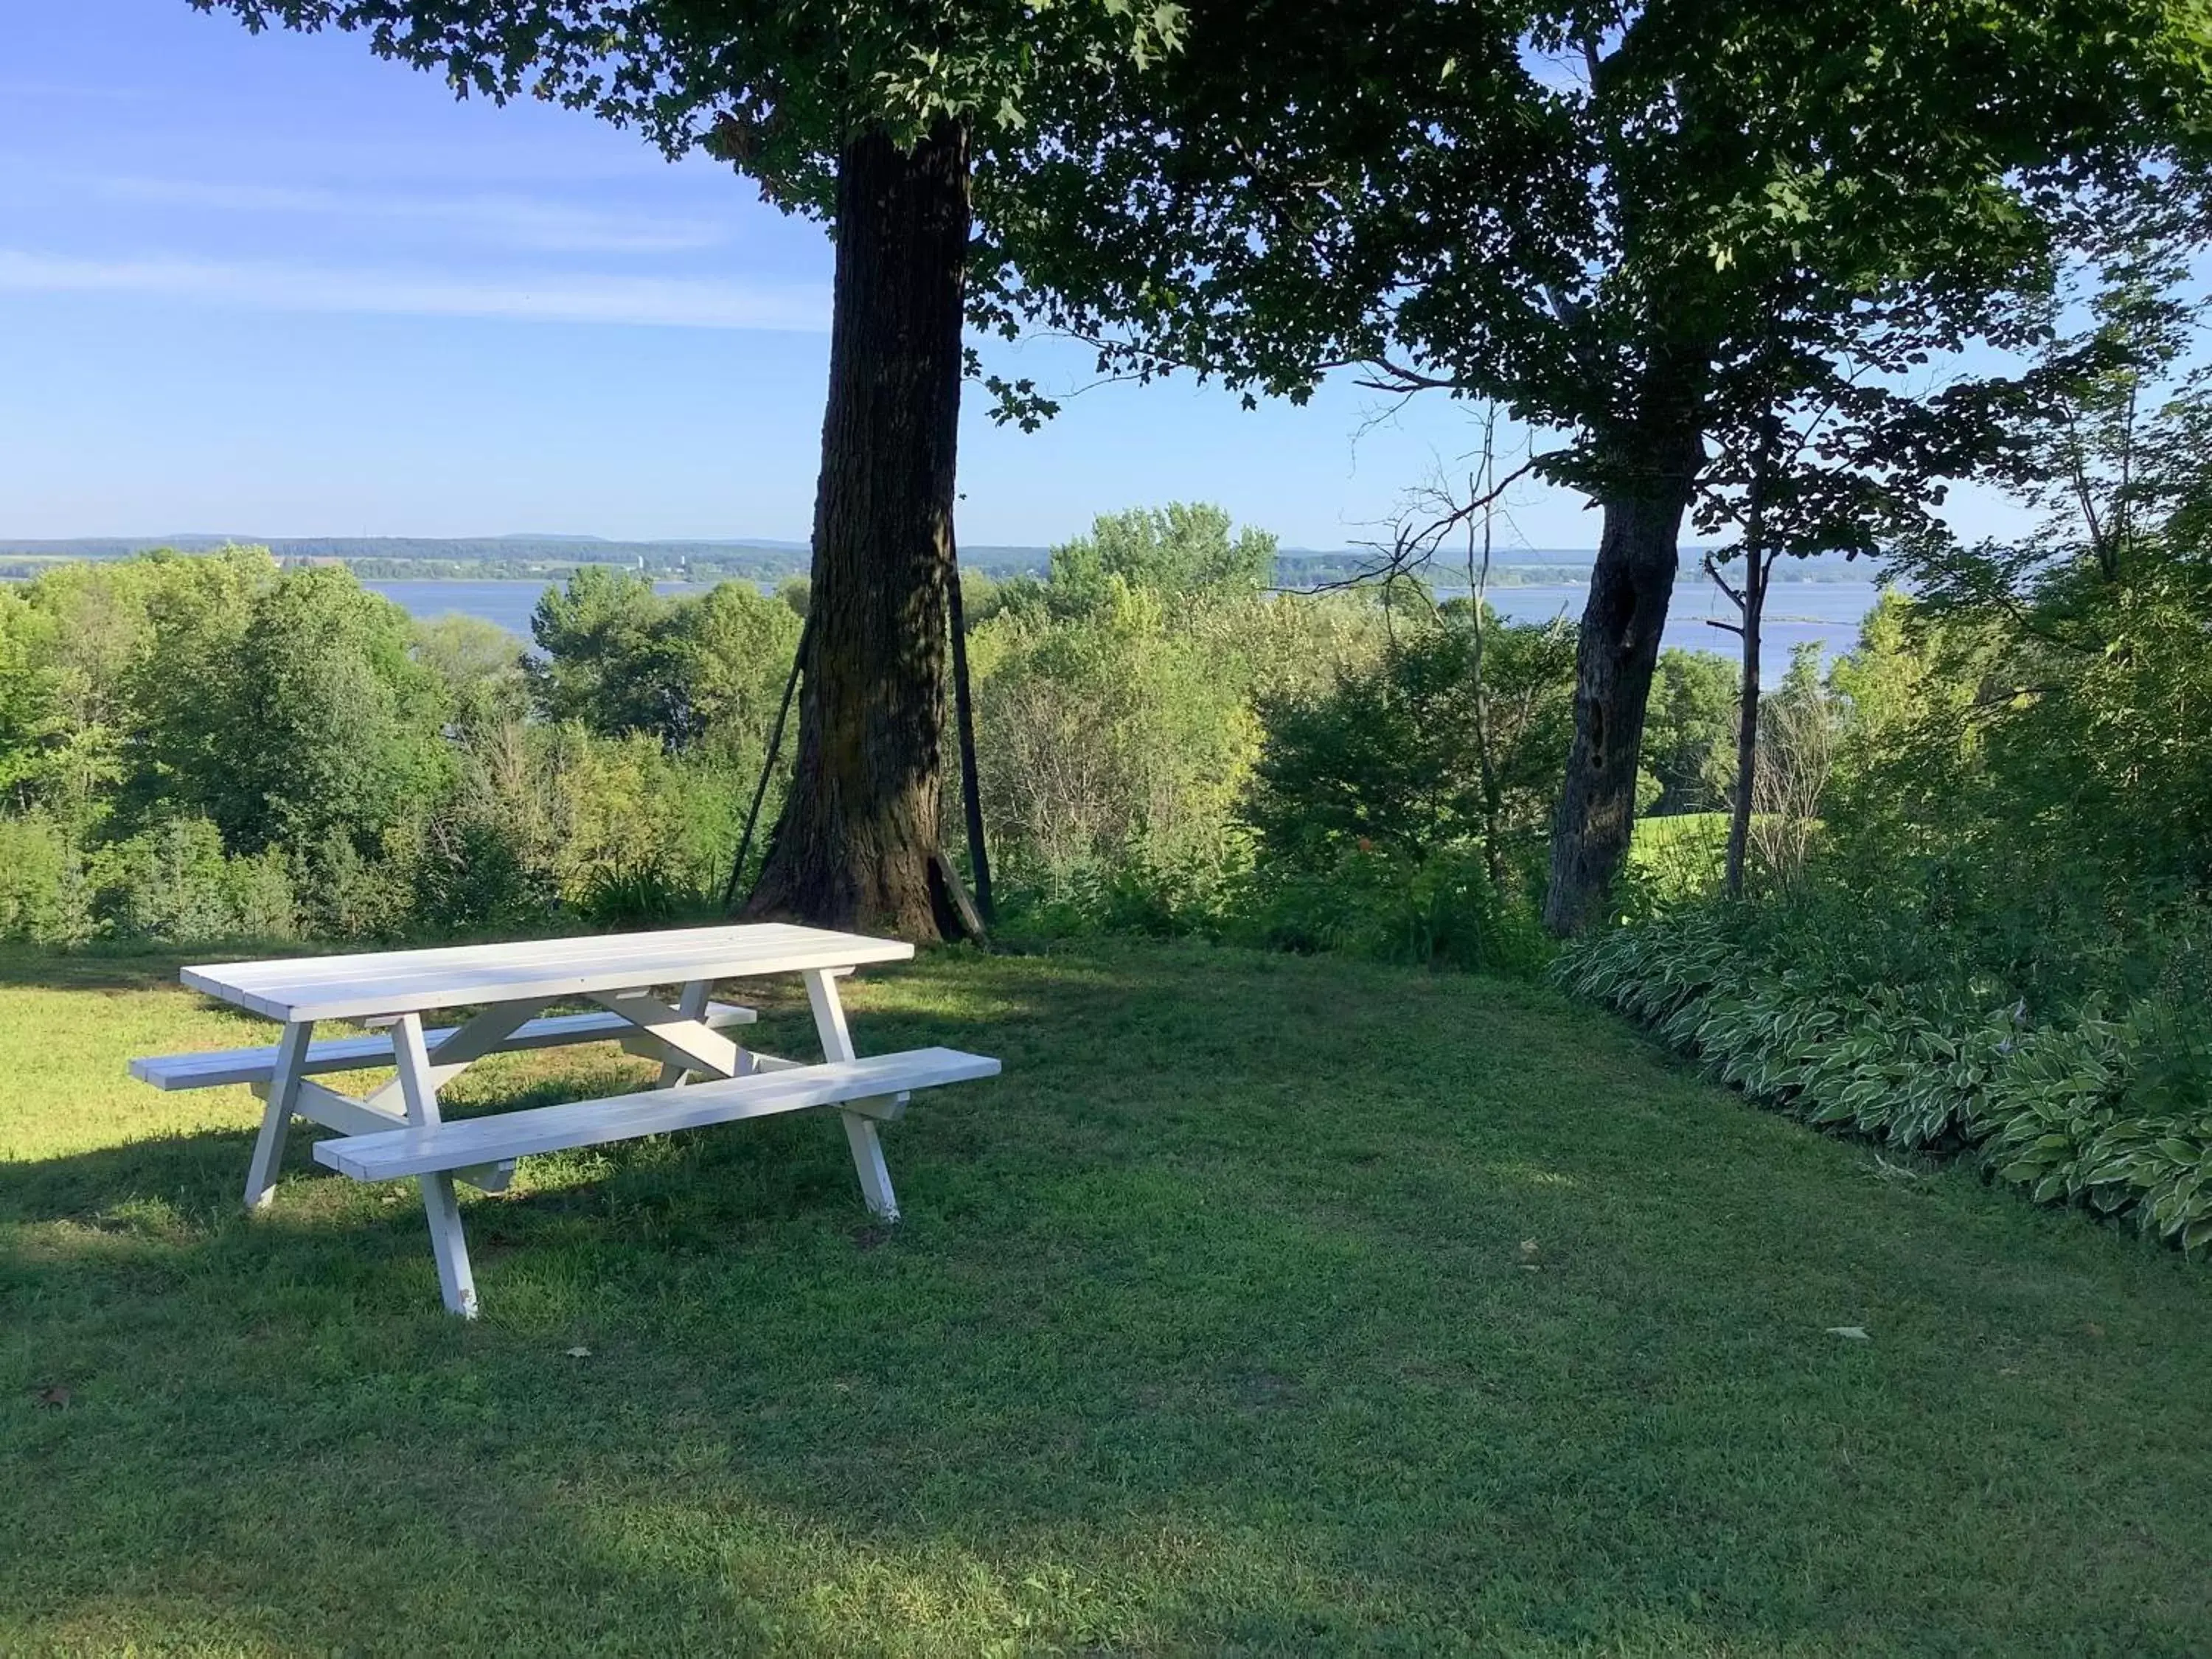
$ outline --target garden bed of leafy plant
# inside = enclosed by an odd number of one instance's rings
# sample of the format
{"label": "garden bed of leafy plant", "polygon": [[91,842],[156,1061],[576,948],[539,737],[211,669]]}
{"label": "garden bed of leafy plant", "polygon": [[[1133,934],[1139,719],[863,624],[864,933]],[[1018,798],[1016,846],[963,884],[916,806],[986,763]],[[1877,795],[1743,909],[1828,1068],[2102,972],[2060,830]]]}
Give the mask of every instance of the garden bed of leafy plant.
{"label": "garden bed of leafy plant", "polygon": [[1818,916],[1781,926],[1749,907],[1715,905],[1683,908],[1577,941],[1553,969],[1567,989],[1623,1012],[1754,1102],[1826,1129],[1859,1133],[1898,1148],[1969,1157],[2040,1204],[2079,1206],[2194,1253],[2212,1244],[2212,1108],[2205,1016],[2183,999],[2156,992],[2109,1004],[2093,996],[2063,1011],[2039,1014],[1989,980],[1887,978],[1873,970],[1875,957],[1801,949]]}

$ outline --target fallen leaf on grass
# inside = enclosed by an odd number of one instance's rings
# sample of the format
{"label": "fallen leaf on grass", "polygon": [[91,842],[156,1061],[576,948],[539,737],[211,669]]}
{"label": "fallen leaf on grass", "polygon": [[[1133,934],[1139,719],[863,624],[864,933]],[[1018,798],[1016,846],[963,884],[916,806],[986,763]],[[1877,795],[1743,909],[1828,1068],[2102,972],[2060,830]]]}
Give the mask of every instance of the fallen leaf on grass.
{"label": "fallen leaf on grass", "polygon": [[58,1409],[67,1408],[72,1399],[71,1391],[67,1388],[56,1385],[40,1388],[33,1391],[38,1403],[43,1407]]}
{"label": "fallen leaf on grass", "polygon": [[1826,1328],[1828,1334],[1850,1340],[1871,1340],[1865,1328],[1856,1326]]}
{"label": "fallen leaf on grass", "polygon": [[592,1351],[586,1346],[578,1345],[566,1349],[565,1352],[568,1357],[578,1358],[592,1357]]}

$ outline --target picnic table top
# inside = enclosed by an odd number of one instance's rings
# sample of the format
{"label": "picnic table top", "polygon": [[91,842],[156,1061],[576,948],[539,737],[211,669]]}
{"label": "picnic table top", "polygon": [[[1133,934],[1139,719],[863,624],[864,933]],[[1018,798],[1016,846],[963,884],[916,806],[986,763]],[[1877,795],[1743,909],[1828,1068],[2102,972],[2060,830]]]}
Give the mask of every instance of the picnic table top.
{"label": "picnic table top", "polygon": [[915,954],[912,944],[787,924],[749,924],[359,954],[297,957],[185,967],[180,976],[186,986],[271,1018],[289,1022],[367,1018],[497,1002],[570,997],[656,985],[756,976],[908,959]]}

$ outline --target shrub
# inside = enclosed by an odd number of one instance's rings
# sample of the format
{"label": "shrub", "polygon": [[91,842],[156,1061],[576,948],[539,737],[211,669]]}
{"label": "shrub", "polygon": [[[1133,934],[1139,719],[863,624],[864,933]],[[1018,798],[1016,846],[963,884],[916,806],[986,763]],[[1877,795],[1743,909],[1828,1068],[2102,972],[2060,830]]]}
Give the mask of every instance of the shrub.
{"label": "shrub", "polygon": [[325,565],[276,573],[264,554],[157,562],[166,578],[150,610],[150,634],[128,678],[132,769],[125,793],[125,817],[138,828],[189,811],[214,820],[231,849],[312,846],[337,830],[365,845],[443,787],[446,754],[440,733],[443,698],[434,675],[414,658],[411,624],[398,605],[362,588],[349,570]]}
{"label": "shrub", "polygon": [[288,860],[282,850],[271,848],[257,855],[232,856],[227,862],[226,877],[235,935],[242,938],[277,940],[300,937],[298,910]]}
{"label": "shrub", "polygon": [[91,936],[94,930],[92,896],[80,854],[62,825],[40,811],[21,817],[0,819],[0,937],[45,945],[74,945]]}
{"label": "shrub", "polygon": [[1738,715],[1740,670],[1733,662],[1710,651],[1669,648],[1661,653],[1650,695],[1641,750],[1644,768],[1656,787],[1650,804],[1651,811],[1668,816],[1725,811],[1733,793],[1735,729]]}
{"label": "shrub", "polygon": [[1245,838],[1231,811],[1256,747],[1257,731],[1238,668],[1187,615],[1171,614],[1158,594],[1123,586],[1117,575],[1107,582],[1109,602],[1075,617],[1055,620],[1008,612],[976,632],[977,732],[985,818],[1008,887],[1032,886],[1050,900],[1067,900],[1098,872],[1116,868],[1228,872],[1243,863]]}
{"label": "shrub", "polygon": [[1270,857],[1329,868],[1346,846],[1382,846],[1419,858],[1440,848],[1479,843],[1494,874],[1528,862],[1552,813],[1571,728],[1575,647],[1572,633],[1559,626],[1505,625],[1485,610],[1480,632],[1465,602],[1455,602],[1318,694],[1273,699],[1262,710],[1267,740],[1242,809]]}
{"label": "shrub", "polygon": [[282,854],[273,850],[256,856],[226,856],[218,827],[204,817],[171,817],[94,854],[89,874],[103,930],[118,936],[188,943],[243,938],[290,939],[299,932],[292,883]]}
{"label": "shrub", "polygon": [[703,891],[691,875],[666,858],[647,856],[599,866],[590,872],[574,906],[578,915],[592,926],[611,928],[655,927],[703,912],[713,905],[714,896]]}
{"label": "shrub", "polygon": [[1230,939],[1299,952],[1336,951],[1378,961],[1513,975],[1531,973],[1542,964],[1548,947],[1532,915],[1504,899],[1492,884],[1480,856],[1468,848],[1419,858],[1355,846],[1323,867],[1287,862],[1261,865],[1242,884],[1224,917],[1222,932]]}
{"label": "shrub", "polygon": [[1644,915],[1690,900],[1711,896],[1719,890],[1723,875],[1730,818],[1725,812],[1708,811],[1640,817],[1635,824],[1624,874],[1616,885],[1616,906],[1626,915]]}
{"label": "shrub", "polygon": [[302,915],[310,937],[339,941],[390,940],[405,937],[416,926],[409,884],[403,865],[386,857],[365,858],[347,835],[335,830],[303,852],[295,854],[295,884]]}
{"label": "shrub", "polygon": [[419,929],[448,935],[521,931],[542,926],[557,907],[557,892],[549,874],[533,864],[514,825],[487,816],[441,812],[387,841],[400,843],[410,913]]}

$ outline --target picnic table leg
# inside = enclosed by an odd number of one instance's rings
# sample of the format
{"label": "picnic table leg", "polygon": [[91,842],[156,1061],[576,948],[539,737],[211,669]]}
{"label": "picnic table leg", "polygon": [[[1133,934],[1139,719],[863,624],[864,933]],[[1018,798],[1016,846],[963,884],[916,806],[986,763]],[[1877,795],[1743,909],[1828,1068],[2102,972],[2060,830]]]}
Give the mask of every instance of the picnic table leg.
{"label": "picnic table leg", "polygon": [[[451,1173],[440,1171],[422,1175],[419,1178],[445,1308],[465,1318],[477,1317],[478,1305]],[[393,1027],[394,1055],[410,1124],[434,1125],[441,1121],[434,1077],[425,1045],[420,1014],[404,1015]]]}
{"label": "picnic table leg", "polygon": [[[537,999],[491,1006],[447,1035],[428,1055],[427,1074],[434,1103],[436,1092],[477,1060],[498,1051],[509,1036],[544,1011],[546,1000]],[[514,1159],[454,1171],[454,1177],[488,1193],[502,1193],[510,1187],[515,1166]],[[406,1089],[403,1078],[397,1076],[367,1096],[365,1103],[382,1107],[391,1106],[396,1095],[404,1111]]]}
{"label": "picnic table leg", "polygon": [[264,1115],[251,1160],[245,1191],[245,1202],[249,1210],[263,1207],[271,1196],[284,1150],[289,1121],[296,1098],[313,1026],[313,1021],[288,1023],[280,1039],[271,1080],[266,1087]]}
{"label": "picnic table leg", "polygon": [[[896,1222],[900,1215],[873,1118],[848,1111],[841,1114],[866,1208],[885,1222]],[[835,1061],[857,1059],[836,985],[834,969],[806,970],[804,978],[825,1060]]]}

